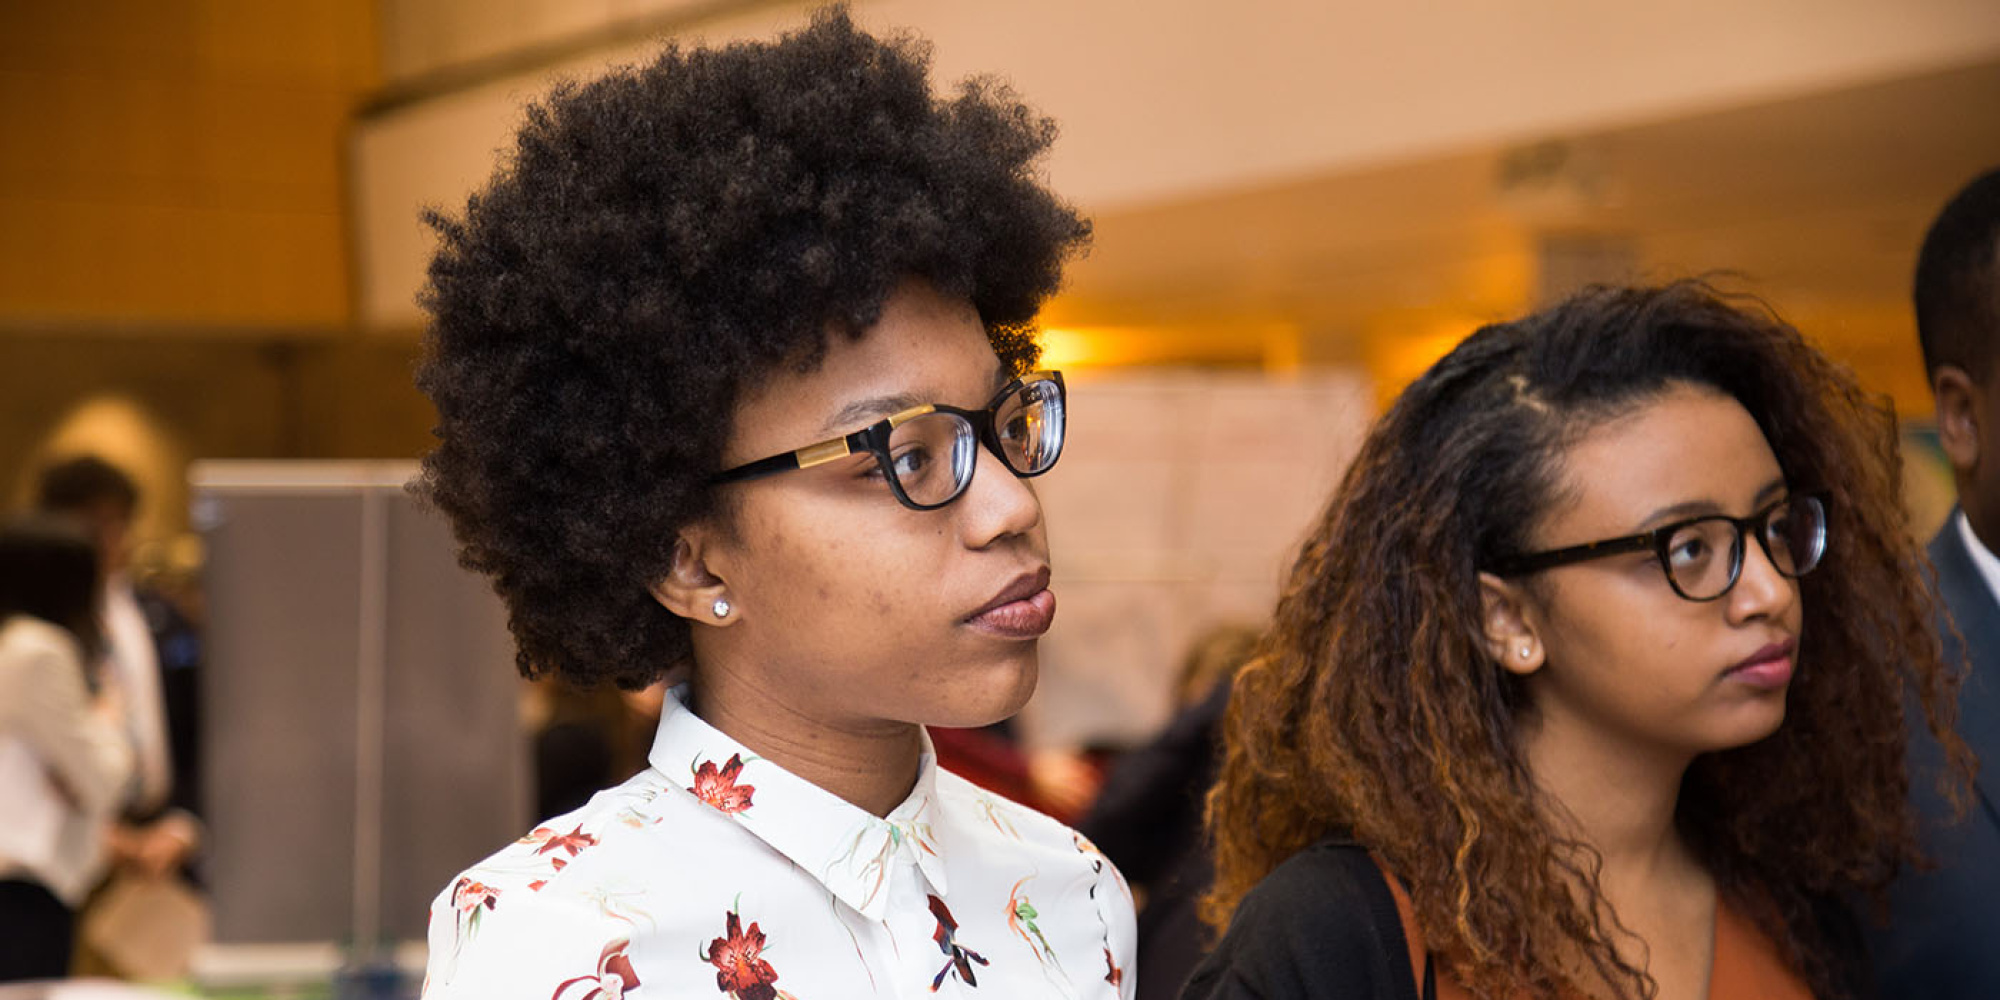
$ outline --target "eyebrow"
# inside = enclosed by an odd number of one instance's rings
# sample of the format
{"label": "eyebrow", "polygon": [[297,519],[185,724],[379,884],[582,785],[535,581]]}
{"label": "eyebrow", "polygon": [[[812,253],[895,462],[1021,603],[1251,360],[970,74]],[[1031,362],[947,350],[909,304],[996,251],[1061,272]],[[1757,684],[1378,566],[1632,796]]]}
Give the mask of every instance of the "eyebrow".
{"label": "eyebrow", "polygon": [[[1725,514],[1720,505],[1710,500],[1695,500],[1675,504],[1656,510],[1641,523],[1637,533],[1648,531],[1664,524],[1685,519]],[[1786,484],[1782,477],[1773,480],[1760,489],[1753,501],[1753,507],[1760,508],[1786,491]]]}
{"label": "eyebrow", "polygon": [[[821,431],[828,434],[845,433],[848,428],[858,429],[856,425],[866,426],[886,417],[933,402],[905,392],[865,398],[851,402],[832,415],[822,426]],[[1011,381],[1012,377],[1006,368],[996,365],[991,392],[996,393]]]}

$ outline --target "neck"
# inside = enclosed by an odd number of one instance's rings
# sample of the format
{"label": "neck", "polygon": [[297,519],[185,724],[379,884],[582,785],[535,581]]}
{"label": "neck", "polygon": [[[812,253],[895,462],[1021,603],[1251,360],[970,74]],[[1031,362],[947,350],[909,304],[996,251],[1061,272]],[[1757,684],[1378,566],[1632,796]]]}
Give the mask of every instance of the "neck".
{"label": "neck", "polygon": [[703,720],[767,760],[878,817],[886,816],[905,800],[915,785],[923,748],[922,727],[913,723],[878,722],[871,725],[840,726],[806,713],[765,684],[751,683],[742,673],[721,669],[703,669],[697,666],[688,707]]}
{"label": "neck", "polygon": [[1526,746],[1530,772],[1550,802],[1552,827],[1593,847],[1604,860],[1599,883],[1609,900],[1625,894],[1620,889],[1642,886],[1684,871],[1693,861],[1676,827],[1675,816],[1681,782],[1692,757],[1681,752],[1616,745],[1564,720],[1543,718],[1528,728]]}

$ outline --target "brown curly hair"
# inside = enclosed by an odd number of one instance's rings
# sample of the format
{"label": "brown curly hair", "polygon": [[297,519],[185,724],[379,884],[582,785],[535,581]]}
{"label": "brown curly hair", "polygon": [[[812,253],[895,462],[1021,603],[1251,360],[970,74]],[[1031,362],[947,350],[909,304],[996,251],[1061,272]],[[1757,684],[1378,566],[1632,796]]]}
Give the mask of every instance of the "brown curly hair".
{"label": "brown curly hair", "polygon": [[1735,398],[1756,419],[1793,489],[1825,491],[1831,544],[1819,569],[1800,580],[1805,622],[1784,725],[1768,740],[1695,759],[1684,779],[1675,819],[1723,893],[1754,919],[1821,996],[1837,995],[1851,974],[1825,913],[1855,891],[1878,893],[1897,870],[1918,860],[1915,820],[1906,803],[1904,691],[1913,690],[1955,765],[1950,793],[1960,801],[1971,758],[1951,730],[1957,679],[1943,666],[1921,551],[1908,534],[1899,500],[1900,463],[1893,414],[1792,329],[1762,310],[1742,310],[1700,282],[1649,289],[1591,289],[1545,312],[1478,330],[1407,389],[1374,428],[1300,553],[1259,657],[1239,675],[1225,724],[1225,759],[1207,804],[1218,874],[1203,915],[1220,927],[1257,881],[1293,854],[1331,833],[1346,832],[1375,852],[1407,887],[1430,949],[1474,995],[1552,997],[1573,988],[1576,959],[1623,994],[1652,996],[1654,981],[1615,952],[1594,849],[1555,833],[1526,761],[1520,724],[1528,703],[1521,681],[1488,658],[1478,572],[1523,550],[1538,520],[1559,498],[1560,456],[1583,433],[1680,383],[1709,387]]}

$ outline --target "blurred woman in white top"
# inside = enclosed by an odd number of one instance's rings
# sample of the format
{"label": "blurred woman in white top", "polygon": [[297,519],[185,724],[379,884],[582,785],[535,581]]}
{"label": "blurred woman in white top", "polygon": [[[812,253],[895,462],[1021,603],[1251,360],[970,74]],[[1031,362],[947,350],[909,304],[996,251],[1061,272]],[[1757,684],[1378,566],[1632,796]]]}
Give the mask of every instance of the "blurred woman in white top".
{"label": "blurred woman in white top", "polygon": [[134,756],[114,698],[95,696],[84,664],[94,662],[102,643],[95,611],[99,577],[98,555],[88,537],[68,521],[41,516],[10,521],[0,528],[0,982],[61,977],[69,966],[74,911],[102,871],[104,828],[117,809],[132,772]]}

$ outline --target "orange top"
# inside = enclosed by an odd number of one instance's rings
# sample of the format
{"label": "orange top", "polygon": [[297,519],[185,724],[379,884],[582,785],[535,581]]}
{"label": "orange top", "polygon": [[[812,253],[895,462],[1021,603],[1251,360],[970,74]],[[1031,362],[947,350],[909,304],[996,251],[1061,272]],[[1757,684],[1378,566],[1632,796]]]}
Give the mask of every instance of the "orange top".
{"label": "orange top", "polygon": [[[1799,975],[1784,962],[1773,940],[1718,895],[1709,994],[1710,1000],[1814,1000],[1811,992]],[[1399,881],[1384,869],[1384,876],[1396,901],[1415,979],[1421,991],[1427,951],[1423,934],[1415,920],[1413,905]],[[1469,992],[1442,970],[1436,977],[1436,1000],[1470,1000]]]}

